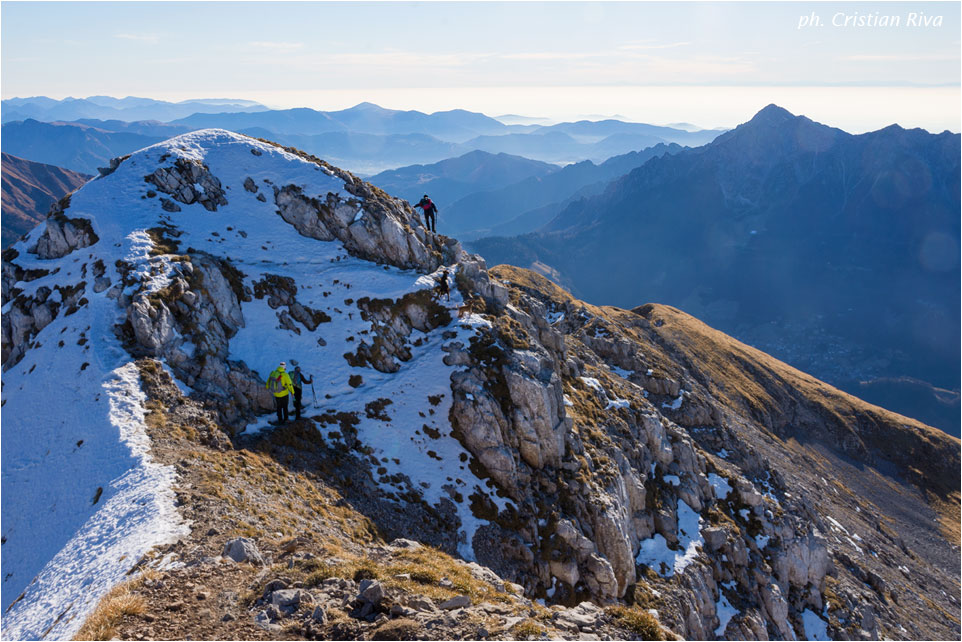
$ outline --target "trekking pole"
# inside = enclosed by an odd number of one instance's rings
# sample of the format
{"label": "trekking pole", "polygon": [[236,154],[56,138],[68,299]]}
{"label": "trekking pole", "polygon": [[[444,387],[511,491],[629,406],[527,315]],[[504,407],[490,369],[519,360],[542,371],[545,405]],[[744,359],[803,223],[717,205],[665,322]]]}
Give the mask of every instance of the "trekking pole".
{"label": "trekking pole", "polygon": [[320,407],[317,400],[316,393],[314,387],[313,380],[311,384],[312,389],[313,401],[315,409]]}

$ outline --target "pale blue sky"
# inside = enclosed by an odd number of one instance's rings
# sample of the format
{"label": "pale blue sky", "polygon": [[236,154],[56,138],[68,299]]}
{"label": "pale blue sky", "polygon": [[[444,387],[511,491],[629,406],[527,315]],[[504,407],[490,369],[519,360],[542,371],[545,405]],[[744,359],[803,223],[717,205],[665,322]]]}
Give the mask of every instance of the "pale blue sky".
{"label": "pale blue sky", "polygon": [[[769,102],[852,131],[866,131],[894,122],[937,130],[960,130],[960,3],[833,2],[671,3],[493,3],[378,3],[10,2],[2,2],[2,97],[29,96],[137,95],[170,100],[204,97],[243,97],[278,107],[344,108],[366,99],[393,108],[431,110],[461,107],[496,115],[508,112],[565,119],[585,114],[616,114],[649,122],[689,121],[705,126],[736,125]],[[856,14],[900,17],[899,27],[849,27],[832,25]],[[931,18],[942,16],[942,27],[909,26],[910,13]],[[818,14],[824,26],[798,28],[801,17]]]}

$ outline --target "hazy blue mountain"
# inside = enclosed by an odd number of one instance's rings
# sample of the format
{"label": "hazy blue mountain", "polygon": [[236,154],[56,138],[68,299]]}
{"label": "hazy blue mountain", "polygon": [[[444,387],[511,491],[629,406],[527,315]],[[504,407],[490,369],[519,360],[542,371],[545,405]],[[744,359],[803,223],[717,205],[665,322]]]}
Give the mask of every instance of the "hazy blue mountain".
{"label": "hazy blue mountain", "polygon": [[93,96],[86,98],[67,98],[59,101],[44,97],[18,98],[2,100],[2,123],[30,118],[44,122],[71,121],[82,119],[121,120],[127,121],[148,120],[169,121],[200,112],[264,111],[266,107],[252,101],[224,99],[204,99],[184,101],[176,103],[145,98],[129,97],[120,99],[104,96]]}
{"label": "hazy blue mountain", "polygon": [[81,186],[92,177],[55,166],[37,163],[3,153],[2,158],[2,223],[2,247],[6,248],[44,219],[49,211],[51,205],[65,195]]}
{"label": "hazy blue mountain", "polygon": [[561,170],[558,166],[507,154],[492,154],[481,151],[471,151],[464,155],[428,165],[413,165],[379,173],[368,180],[391,194],[402,197],[413,203],[417,202],[423,194],[428,193],[440,209],[470,193],[497,189],[530,177],[540,177]]}
{"label": "hazy blue mountain", "polygon": [[507,125],[516,125],[530,127],[546,126],[551,124],[551,120],[543,117],[532,117],[513,114],[507,114],[503,115],[495,116],[495,119]]}
{"label": "hazy blue mountain", "polygon": [[46,123],[30,119],[3,124],[2,129],[2,148],[4,152],[37,162],[54,165],[87,174],[97,174],[97,168],[106,166],[111,158],[124,155],[166,139],[166,135],[149,135],[127,132],[112,132],[81,124],[59,123]]}
{"label": "hazy blue mountain", "polygon": [[588,145],[580,143],[570,136],[562,132],[544,132],[538,131],[531,133],[519,133],[478,136],[464,143],[464,148],[481,150],[491,153],[507,153],[554,163],[570,163],[585,160],[589,152]]}
{"label": "hazy blue mountain", "polygon": [[221,128],[236,131],[251,129],[261,129],[276,134],[291,133],[303,135],[312,135],[347,131],[348,127],[336,121],[327,113],[307,108],[284,109],[253,113],[198,113],[173,121],[172,124],[183,126],[190,129]]}
{"label": "hazy blue mountain", "polygon": [[382,135],[347,132],[333,132],[316,135],[276,134],[263,128],[238,130],[243,134],[267,139],[304,150],[357,174],[367,176],[400,166],[427,162],[432,163],[464,153],[463,149],[455,143],[446,142],[425,134]]}
{"label": "hazy blue mountain", "polygon": [[[654,158],[612,184],[601,195],[573,203],[537,234],[479,241],[472,245],[492,264],[539,265],[590,302],[628,307],[646,300],[674,305],[812,374],[857,394],[862,381],[915,379],[933,388],[959,391],[960,311],[960,135],[909,130],[896,126],[855,136],[792,114],[773,105],[706,146]],[[890,396],[889,408],[919,417],[918,405],[899,400],[919,398],[914,384],[915,393]],[[952,425],[939,425],[958,435],[958,413]]]}
{"label": "hazy blue mountain", "polygon": [[692,130],[638,123],[626,122],[619,120],[608,119],[596,121],[583,120],[575,122],[561,123],[540,128],[538,132],[561,132],[571,136],[580,142],[588,142],[597,143],[613,137],[636,137],[640,140],[656,140],[656,142],[672,142],[687,146],[699,146],[710,142],[725,130]]}
{"label": "hazy blue mountain", "polygon": [[418,133],[427,134],[446,141],[462,142],[480,134],[502,133],[508,131],[504,124],[483,114],[461,109],[435,112],[428,114],[413,110],[405,111],[386,109],[372,103],[365,102],[346,110],[330,112],[331,117],[343,124],[351,131],[376,134],[409,134]]}
{"label": "hazy blue mountain", "polygon": [[[583,195],[600,192],[608,182],[641,165],[654,156],[681,151],[681,146],[660,143],[641,151],[637,151],[611,158],[600,164],[584,161],[566,166],[557,172],[542,177],[534,176],[499,189],[471,194],[453,203],[444,210],[443,219],[446,232],[464,239],[470,239],[489,234],[495,229],[534,210],[553,205],[555,214],[560,211],[562,203],[589,185],[595,185],[594,190]],[[518,231],[534,231],[552,217],[542,212],[514,222],[514,229],[529,224]]]}
{"label": "hazy blue mountain", "polygon": [[[56,165],[87,173],[94,173],[111,158],[127,154],[175,135],[196,129],[188,126],[148,121],[133,122],[92,120],[46,123],[28,119],[3,124],[3,151],[32,160]],[[280,134],[265,128],[245,128],[238,132],[300,148],[359,174],[372,174],[394,167],[422,162],[434,162],[462,154],[466,151],[456,144],[420,134],[386,136],[341,131],[315,135]]]}
{"label": "hazy blue mountain", "polygon": [[68,123],[57,123],[59,124],[80,125],[90,127],[109,132],[122,132],[138,134],[149,136],[163,136],[167,138],[191,131],[188,127],[176,125],[154,120],[140,121],[132,121],[88,119],[81,119]]}
{"label": "hazy blue mountain", "polygon": [[451,142],[462,142],[482,134],[508,132],[506,125],[481,114],[460,110],[456,110],[427,114],[416,111],[405,111],[385,109],[371,103],[362,103],[349,109],[338,111],[326,112],[303,108],[254,113],[197,114],[177,120],[174,124],[185,125],[195,129],[213,127],[218,127],[236,131],[252,128],[263,128],[278,134],[314,135],[335,132],[346,132],[383,135],[398,135],[421,134]]}
{"label": "hazy blue mountain", "polygon": [[[296,146],[365,176],[411,164],[431,164],[477,150],[497,155],[503,153],[553,164],[575,163],[588,159],[597,164],[611,157],[668,141],[667,137],[699,141],[713,137],[715,132],[688,132],[671,128],[608,120],[596,123],[586,121],[543,127],[536,125],[507,125],[479,113],[457,110],[431,113],[385,109],[367,102],[345,110],[326,112],[308,109],[267,110],[253,102],[216,99],[170,103],[148,99],[94,96],[84,99],[17,98],[3,101],[4,128],[26,120],[81,125],[105,132],[165,138],[196,129],[223,128]],[[90,172],[105,154],[103,135],[88,137],[62,131],[51,139],[26,140],[28,134],[45,137],[54,131],[28,126],[18,128],[16,147],[3,150],[35,160]],[[132,144],[138,139],[113,138],[106,147],[127,154],[139,148],[119,143],[125,140]],[[30,157],[31,150],[43,150],[40,157]],[[179,117],[169,118],[170,110],[176,110]]]}

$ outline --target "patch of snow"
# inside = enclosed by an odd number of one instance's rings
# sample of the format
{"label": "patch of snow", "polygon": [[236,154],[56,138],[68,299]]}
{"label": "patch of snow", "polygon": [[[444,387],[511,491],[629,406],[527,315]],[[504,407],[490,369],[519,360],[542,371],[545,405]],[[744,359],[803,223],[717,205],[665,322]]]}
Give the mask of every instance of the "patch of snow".
{"label": "patch of snow", "polygon": [[831,639],[828,634],[828,630],[827,623],[816,614],[809,609],[805,609],[802,613],[802,621],[805,635],[805,639],[815,641],[830,641]]}
{"label": "patch of snow", "polygon": [[650,376],[649,377],[653,375],[653,371],[652,369],[648,369],[646,372],[646,376]]}
{"label": "patch of snow", "polygon": [[681,482],[679,477],[676,475],[665,475],[663,478],[665,482],[666,482],[673,486],[680,486]]}
{"label": "patch of snow", "polygon": [[355,215],[352,222],[356,223],[362,220],[364,216],[365,212],[363,208],[362,208],[358,210],[358,211]]}
{"label": "patch of snow", "polygon": [[570,398],[565,394],[564,396],[563,394],[563,400],[564,406],[569,407],[570,407],[574,405]]}
{"label": "patch of snow", "polygon": [[726,499],[733,489],[725,478],[715,473],[708,473],[708,479],[710,484],[714,490],[716,498],[721,499]]}
{"label": "patch of snow", "polygon": [[739,515],[741,516],[743,520],[748,521],[750,513],[749,509],[743,508],[738,511]]}
{"label": "patch of snow", "polygon": [[830,516],[825,517],[831,524],[834,530],[839,530],[843,532],[847,535],[850,533],[845,528],[836,520]]}
{"label": "patch of snow", "polygon": [[700,515],[696,512],[683,500],[679,499],[677,503],[678,541],[680,550],[674,550],[668,547],[667,541],[660,533],[640,542],[640,549],[636,559],[636,563],[645,565],[654,570],[664,577],[670,577],[677,573],[683,572],[698,556],[698,548],[705,544],[700,532],[702,520]]}
{"label": "patch of snow", "polygon": [[170,377],[175,384],[182,395],[187,396],[193,391],[177,378],[164,359],[160,361],[163,369]]}
{"label": "patch of snow", "polygon": [[622,378],[628,380],[633,374],[634,376],[634,371],[627,370],[617,366],[609,365],[607,367],[613,372]]}
{"label": "patch of snow", "polygon": [[755,536],[755,542],[759,549],[764,549],[768,544],[770,540],[770,536],[760,534]]}
{"label": "patch of snow", "polygon": [[722,448],[722,449],[718,451],[717,455],[722,458],[727,460],[730,455],[726,448]]}
{"label": "patch of snow", "polygon": [[679,396],[670,403],[662,403],[661,406],[668,409],[677,410],[681,407],[684,400],[684,393],[682,392]]}
{"label": "patch of snow", "polygon": [[557,323],[565,318],[565,314],[562,310],[561,312],[547,312],[545,318],[549,325],[553,325]]}
{"label": "patch of snow", "polygon": [[[58,351],[30,351],[15,369],[31,368],[36,362],[55,362],[58,369],[70,372],[77,370],[76,358],[94,359],[81,377],[77,371],[70,384],[57,379],[56,404],[36,404],[35,396],[5,396],[4,419],[13,422],[30,420],[29,430],[15,430],[10,422],[4,431],[4,453],[3,481],[3,499],[5,536],[4,573],[11,573],[4,585],[4,602],[8,604],[24,589],[24,596],[3,616],[3,639],[71,639],[98,602],[153,546],[169,542],[190,532],[174,506],[174,468],[154,463],[149,454],[150,444],[145,425],[144,395],[136,366],[130,362],[100,374],[98,359],[80,350],[65,347]],[[107,360],[116,353],[106,345],[113,336],[89,337],[102,348]],[[36,386],[34,392],[44,397],[43,377],[30,379],[26,370],[17,374]],[[91,312],[84,307],[68,320],[75,324],[82,321],[75,316]]]}
{"label": "patch of snow", "polygon": [[727,598],[723,593],[719,592],[719,599],[715,604],[716,614],[719,619],[719,626],[715,629],[714,633],[716,637],[722,637],[728,625],[732,618],[741,613],[731,605]]}
{"label": "patch of snow", "polygon": [[606,391],[601,384],[596,378],[582,376],[580,379],[589,387],[603,395],[607,397]]}
{"label": "patch of snow", "polygon": [[630,408],[630,402],[625,399],[613,399],[608,402],[606,409]]}
{"label": "patch of snow", "polygon": [[552,584],[550,588],[546,592],[547,598],[553,598],[556,592],[557,588],[557,578],[552,575]]}
{"label": "patch of snow", "polygon": [[861,547],[857,544],[855,542],[852,538],[848,537],[845,537],[846,541],[848,541],[859,553],[863,553],[863,551]]}

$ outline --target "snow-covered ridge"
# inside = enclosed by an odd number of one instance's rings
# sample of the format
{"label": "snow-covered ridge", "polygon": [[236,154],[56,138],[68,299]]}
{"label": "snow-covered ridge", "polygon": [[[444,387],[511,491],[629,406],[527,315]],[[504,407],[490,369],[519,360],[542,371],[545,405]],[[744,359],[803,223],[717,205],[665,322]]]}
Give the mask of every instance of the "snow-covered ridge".
{"label": "snow-covered ridge", "polygon": [[[343,355],[370,340],[372,328],[356,301],[394,299],[436,286],[445,260],[453,264],[461,248],[419,228],[410,208],[337,169],[265,142],[218,129],[189,133],[134,153],[73,194],[63,211],[4,255],[3,525],[4,609],[26,590],[3,619],[4,637],[70,637],[99,599],[147,550],[184,532],[174,505],[173,470],[151,463],[143,421],[143,397],[130,352],[159,357],[187,389],[220,399],[239,427],[269,410],[262,379],[280,361],[297,362],[316,377],[316,388],[326,410],[358,413],[358,436],[384,463],[383,484],[420,489],[428,503],[465,497],[455,508],[463,526],[462,555],[471,559],[470,539],[479,524],[465,499],[475,492],[490,494],[496,506],[506,505],[467,470],[465,450],[450,435],[450,366],[443,364],[442,331],[413,330],[411,355],[394,375],[348,364]],[[289,279],[297,293],[279,306],[276,293],[256,294],[279,277]],[[454,340],[465,343],[480,318],[461,318]],[[408,439],[408,426],[430,423],[439,437]],[[453,296],[444,305],[453,311],[463,302],[453,284],[454,264],[449,273]],[[417,415],[429,406],[428,395],[440,399],[427,422]],[[380,398],[393,402],[383,413],[366,412]],[[348,384],[355,372],[363,382],[357,390]]]}

